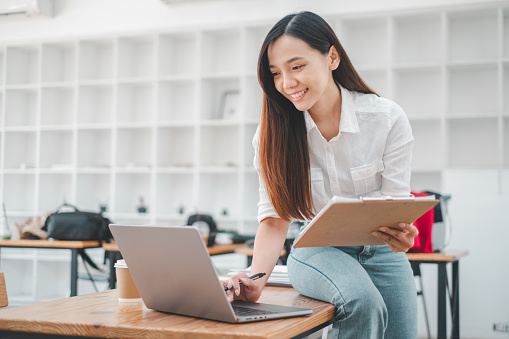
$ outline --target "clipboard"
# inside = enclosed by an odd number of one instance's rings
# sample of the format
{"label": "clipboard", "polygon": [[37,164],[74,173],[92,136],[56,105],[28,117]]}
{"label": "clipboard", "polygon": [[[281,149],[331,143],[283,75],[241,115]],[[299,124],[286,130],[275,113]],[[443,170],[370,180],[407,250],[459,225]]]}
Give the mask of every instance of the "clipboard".
{"label": "clipboard", "polygon": [[384,226],[399,229],[399,222],[412,223],[440,202],[434,196],[420,197],[392,198],[392,197],[352,199],[334,196],[324,208],[318,213],[301,233],[294,243],[294,247],[354,246],[371,245],[385,245],[383,241],[373,236],[372,232],[378,230],[380,226]]}

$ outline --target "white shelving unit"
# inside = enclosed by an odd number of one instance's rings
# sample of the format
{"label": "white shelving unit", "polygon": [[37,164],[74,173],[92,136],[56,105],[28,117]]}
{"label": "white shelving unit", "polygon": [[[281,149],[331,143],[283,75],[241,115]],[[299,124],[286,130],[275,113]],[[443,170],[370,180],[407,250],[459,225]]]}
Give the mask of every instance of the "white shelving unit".
{"label": "white shelving unit", "polygon": [[[220,228],[253,234],[257,226],[258,179],[252,163],[254,153],[250,142],[259,122],[261,94],[256,75],[256,65],[259,48],[272,23],[261,23],[238,27],[207,27],[184,31],[162,31],[130,35],[104,36],[0,45],[0,201],[5,202],[10,220],[14,222],[52,210],[65,200],[85,210],[98,210],[101,203],[107,205],[109,217],[116,222],[182,224],[192,212],[211,213],[218,221]],[[441,9],[423,11],[328,17],[358,71],[378,93],[398,102],[409,116],[416,139],[413,162],[412,190],[426,189],[441,190],[443,171],[450,169],[498,170],[500,181],[506,180],[509,169],[509,7],[488,4],[481,7]],[[17,261],[23,265],[15,273],[28,276],[55,269],[46,267],[53,257],[40,264],[44,252],[27,251],[1,258],[6,270]],[[38,300],[47,296],[48,292],[31,285],[19,287],[19,297]],[[235,113],[224,117],[221,108],[226,93],[230,93]],[[136,213],[141,196],[149,208],[147,214]]]}

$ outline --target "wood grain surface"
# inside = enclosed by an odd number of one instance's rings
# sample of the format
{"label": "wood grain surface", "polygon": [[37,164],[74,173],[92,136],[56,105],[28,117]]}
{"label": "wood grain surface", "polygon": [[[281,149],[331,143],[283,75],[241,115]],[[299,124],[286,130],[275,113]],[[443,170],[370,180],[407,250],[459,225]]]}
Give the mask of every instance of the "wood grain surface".
{"label": "wood grain surface", "polygon": [[18,240],[14,241],[10,240],[0,240],[0,247],[23,247],[46,248],[88,248],[99,247],[99,241],[74,241],[52,240]]}
{"label": "wood grain surface", "polygon": [[[209,255],[216,255],[221,254],[232,253],[236,251],[236,250],[240,248],[245,247],[245,244],[218,244],[211,247],[207,247],[207,249],[209,253]],[[108,251],[112,251],[114,252],[119,251],[118,245],[114,242],[110,242],[112,243],[103,243],[103,246],[104,250]]]}
{"label": "wood grain surface", "polygon": [[268,286],[264,289],[260,302],[303,307],[313,309],[313,315],[306,317],[300,317],[243,324],[231,324],[169,314],[148,309],[141,303],[119,303],[117,297],[117,290],[113,290],[36,304],[25,306],[0,309],[0,330],[46,333],[51,334],[86,336],[106,338],[243,338],[290,338],[329,320],[334,316],[335,309],[333,305],[308,298],[301,295],[292,288],[272,287]]}
{"label": "wood grain surface", "polygon": [[407,253],[407,256],[410,261],[435,262],[453,262],[458,260],[465,256],[469,254],[468,250],[458,250],[453,249],[449,250],[445,250],[441,252],[435,253]]}

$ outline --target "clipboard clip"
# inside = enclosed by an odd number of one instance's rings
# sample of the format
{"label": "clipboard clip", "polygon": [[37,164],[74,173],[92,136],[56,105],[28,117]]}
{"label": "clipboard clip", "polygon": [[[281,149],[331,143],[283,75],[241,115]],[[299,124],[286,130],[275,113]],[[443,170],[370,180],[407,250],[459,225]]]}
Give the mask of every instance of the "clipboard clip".
{"label": "clipboard clip", "polygon": [[411,195],[407,197],[395,197],[391,196],[375,197],[359,197],[363,202],[370,201],[406,201],[410,200],[411,201],[415,200],[415,196]]}

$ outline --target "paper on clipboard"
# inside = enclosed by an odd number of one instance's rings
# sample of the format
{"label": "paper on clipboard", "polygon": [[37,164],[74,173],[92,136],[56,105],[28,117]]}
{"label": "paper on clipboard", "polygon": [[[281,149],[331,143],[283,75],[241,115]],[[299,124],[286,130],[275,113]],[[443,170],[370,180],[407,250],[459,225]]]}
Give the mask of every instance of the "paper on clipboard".
{"label": "paper on clipboard", "polygon": [[376,198],[350,199],[334,196],[329,202],[313,219],[301,233],[294,243],[294,247],[354,246],[369,245],[382,245],[386,243],[372,235],[372,231],[378,230],[381,225],[399,229],[398,224],[402,222],[407,223],[412,223],[438,203],[434,196],[423,197],[395,198],[390,197]]}

